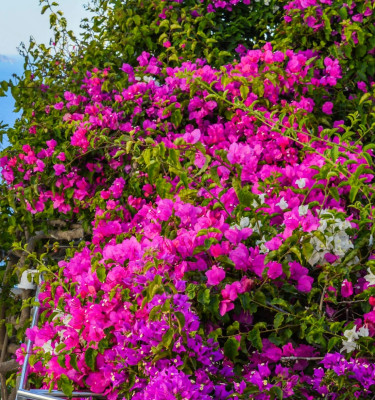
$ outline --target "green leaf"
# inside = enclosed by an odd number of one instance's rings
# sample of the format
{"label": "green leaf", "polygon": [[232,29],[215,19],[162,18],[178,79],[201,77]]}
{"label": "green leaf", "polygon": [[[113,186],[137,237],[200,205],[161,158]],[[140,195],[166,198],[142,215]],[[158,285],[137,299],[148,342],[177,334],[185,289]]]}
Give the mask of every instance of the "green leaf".
{"label": "green leaf", "polygon": [[151,149],[148,148],[143,151],[142,156],[147,167],[150,163],[151,159]]}
{"label": "green leaf", "polygon": [[340,201],[340,198],[338,190],[336,186],[334,186],[329,188],[329,192],[331,195],[336,201]]}
{"label": "green leaf", "polygon": [[58,357],[58,363],[61,367],[65,369],[67,368],[66,365],[66,355],[64,354],[60,354]]}
{"label": "green leaf", "polygon": [[331,158],[333,162],[337,162],[336,161],[339,155],[339,151],[338,146],[337,147],[336,145],[331,148]]}
{"label": "green leaf", "polygon": [[78,367],[77,360],[77,355],[73,353],[74,354],[70,354],[70,364],[76,371],[80,371]]}
{"label": "green leaf", "polygon": [[171,327],[163,336],[161,343],[164,347],[169,348],[170,344],[171,345],[174,335],[174,331]]}
{"label": "green leaf", "polygon": [[159,172],[160,168],[160,163],[155,161],[154,161],[149,164],[147,172],[148,174],[149,181],[153,183],[155,179]]}
{"label": "green leaf", "polygon": [[169,154],[168,161],[174,166],[180,168],[181,166],[179,159],[180,155],[180,152],[177,150],[172,148],[170,149],[169,150]]}
{"label": "green leaf", "polygon": [[367,92],[368,93],[364,93],[361,98],[359,102],[359,104],[361,104],[371,97],[371,93]]}
{"label": "green leaf", "polygon": [[315,236],[325,245],[326,245],[326,239],[323,233],[319,231],[314,231],[313,234]]}
{"label": "green leaf", "polygon": [[360,45],[355,48],[356,57],[361,58],[365,56],[367,52],[367,46],[363,44]]}
{"label": "green leaf", "polygon": [[177,128],[179,127],[182,121],[182,115],[180,109],[176,109],[172,112],[171,116],[171,120],[172,122],[175,126]]}
{"label": "green leaf", "polygon": [[247,338],[257,350],[261,351],[262,349],[262,342],[259,329],[253,329],[248,333]]}
{"label": "green leaf", "polygon": [[259,290],[255,292],[253,299],[257,302],[264,305],[265,303],[266,305],[266,297],[262,291]]}
{"label": "green leaf", "polygon": [[13,331],[14,327],[13,324],[9,323],[4,324],[6,325],[6,328],[8,336],[11,337],[13,336]]}
{"label": "green leaf", "polygon": [[327,352],[330,352],[335,346],[339,344],[341,345],[342,343],[342,338],[340,337],[332,337],[329,341],[327,347]]}
{"label": "green leaf", "polygon": [[218,171],[217,173],[218,166],[217,166],[210,168],[210,176],[213,181],[214,182],[220,187],[222,187],[219,176],[218,175]]}
{"label": "green leaf", "polygon": [[270,390],[271,398],[271,400],[275,399],[282,400],[283,398],[283,392],[281,388],[277,386],[273,386]]}
{"label": "green leaf", "polygon": [[51,28],[56,24],[57,16],[55,13],[51,13],[53,14],[50,14],[49,21],[50,19],[50,26]]}
{"label": "green leaf", "polygon": [[352,186],[350,190],[349,196],[349,200],[351,201],[352,204],[354,202],[356,197],[359,190],[359,186]]}
{"label": "green leaf", "polygon": [[96,367],[96,363],[97,351],[92,348],[88,348],[85,353],[85,362],[89,368],[94,371]]}
{"label": "green leaf", "polygon": [[363,147],[363,151],[365,152],[369,150],[370,149],[375,149],[375,145],[374,143],[370,143]]}
{"label": "green leaf", "polygon": [[208,234],[208,229],[203,229],[199,231],[196,235],[196,237],[200,237]]}
{"label": "green leaf", "polygon": [[339,14],[342,20],[346,20],[348,16],[348,13],[346,7],[340,7],[339,10]]}
{"label": "green leaf", "polygon": [[232,337],[228,339],[224,345],[224,355],[230,359],[230,360],[234,361],[235,359],[239,354],[238,350],[239,346],[239,342],[234,338]]}
{"label": "green leaf", "polygon": [[237,196],[238,194],[238,199],[241,205],[243,205],[246,207],[252,207],[253,202],[254,200],[254,196],[249,190],[245,189],[242,189],[238,191]]}
{"label": "green leaf", "polygon": [[300,249],[295,246],[292,246],[290,249],[290,251],[296,255],[298,259],[301,263],[303,262],[302,259],[302,255]]}
{"label": "green leaf", "polygon": [[157,192],[161,198],[166,198],[169,194],[171,190],[172,186],[172,185],[163,178],[159,176],[159,177],[156,181],[156,188]]}
{"label": "green leaf", "polygon": [[141,19],[139,15],[134,15],[133,19],[136,25],[139,26],[141,23]]}
{"label": "green leaf", "polygon": [[43,15],[49,7],[49,5],[45,5],[45,7],[44,5],[41,11],[42,16]]}
{"label": "green leaf", "polygon": [[156,316],[159,312],[161,310],[161,306],[159,305],[160,306],[156,306],[152,308],[149,314],[149,318],[151,321],[155,321],[156,320]]}
{"label": "green leaf", "polygon": [[330,20],[326,13],[323,13],[322,18],[325,23],[325,30],[327,33],[331,33],[332,31]]}
{"label": "green leaf", "polygon": [[245,101],[246,100],[249,93],[249,87],[245,85],[241,85],[240,90],[241,96],[243,101]]}
{"label": "green leaf", "polygon": [[187,188],[189,187],[188,182],[188,178],[186,173],[184,172],[180,174],[180,178],[186,189]]}
{"label": "green leaf", "polygon": [[179,312],[175,312],[175,316],[178,322],[179,328],[179,332],[181,333],[183,328],[185,325],[185,317],[183,313]]}
{"label": "green leaf", "polygon": [[[358,41],[360,45],[363,45],[365,40],[365,36],[364,32],[360,29],[356,31],[357,35]],[[366,51],[367,53],[367,48]]]}
{"label": "green leaf", "polygon": [[277,329],[281,326],[284,320],[285,316],[285,315],[281,313],[277,313],[274,319],[274,328]]}
{"label": "green leaf", "polygon": [[118,150],[114,156],[113,157],[113,158],[117,158],[122,155],[126,153],[126,150]]}
{"label": "green leaf", "polygon": [[55,348],[55,353],[59,353],[61,350],[65,349],[66,345],[65,343],[62,343],[58,344]]}
{"label": "green leaf", "polygon": [[105,282],[107,276],[106,269],[104,266],[99,264],[96,268],[96,274],[100,282]]}
{"label": "green leaf", "polygon": [[186,289],[186,293],[189,298],[190,299],[194,299],[196,295],[197,289],[198,291],[198,286],[194,284],[189,284]]}
{"label": "green leaf", "polygon": [[250,293],[246,292],[243,294],[239,294],[239,298],[242,306],[244,310],[249,311],[254,311],[254,308],[256,313],[257,305],[251,301]]}
{"label": "green leaf", "polygon": [[71,397],[72,396],[73,388],[73,384],[65,374],[62,374],[60,377],[59,382],[59,386],[63,392],[67,397]]}
{"label": "green leaf", "polygon": [[314,248],[312,244],[308,242],[306,242],[302,244],[302,252],[306,260],[309,260],[311,257],[314,251]]}
{"label": "green leaf", "polygon": [[2,88],[4,92],[7,92],[9,85],[7,81],[1,81],[1,88]]}
{"label": "green leaf", "polygon": [[208,289],[204,289],[206,290],[201,290],[198,292],[198,296],[197,298],[199,303],[206,305],[208,305],[210,302],[210,290]]}
{"label": "green leaf", "polygon": [[227,328],[227,335],[233,335],[238,334],[238,333],[240,329],[240,325],[238,321],[235,321],[234,323]]}
{"label": "green leaf", "polygon": [[[177,54],[173,54],[169,57],[169,61],[173,61],[178,62],[179,60]],[[171,49],[170,47],[169,49]]]}

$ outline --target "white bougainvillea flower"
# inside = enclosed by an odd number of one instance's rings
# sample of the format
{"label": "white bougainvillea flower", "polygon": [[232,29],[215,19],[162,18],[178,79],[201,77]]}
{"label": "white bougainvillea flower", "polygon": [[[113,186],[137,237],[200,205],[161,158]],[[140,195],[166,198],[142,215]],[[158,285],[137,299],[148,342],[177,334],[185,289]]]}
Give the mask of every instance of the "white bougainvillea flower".
{"label": "white bougainvillea flower", "polygon": [[353,351],[357,348],[357,344],[353,341],[343,341],[343,346],[340,351],[340,352],[347,351],[345,352],[349,353]]}
{"label": "white bougainvillea flower", "polygon": [[358,330],[358,336],[363,337],[368,337],[369,335],[369,329],[367,327],[363,326]]}
{"label": "white bougainvillea flower", "polygon": [[304,216],[307,215],[308,209],[309,209],[308,205],[301,205],[300,207],[299,205],[298,211],[300,216]]}
{"label": "white bougainvillea flower", "polygon": [[52,341],[50,340],[46,342],[41,346],[45,353],[47,353],[54,354],[54,350],[52,346]]}
{"label": "white bougainvillea flower", "polygon": [[302,189],[306,186],[306,180],[305,178],[301,178],[297,180],[296,183],[299,188]]}
{"label": "white bougainvillea flower", "polygon": [[367,269],[368,273],[368,274],[364,276],[365,280],[371,285],[369,286],[375,285],[375,276],[372,272],[370,268]]}
{"label": "white bougainvillea flower", "polygon": [[369,330],[367,327],[363,326],[357,331],[357,327],[355,325],[353,328],[344,332],[344,336],[349,340],[343,340],[343,346],[340,351],[341,352],[345,351],[348,353],[353,351],[358,348],[358,344],[355,341],[360,337],[368,337],[369,335]]}
{"label": "white bougainvillea flower", "polygon": [[232,225],[233,228],[237,228],[239,230],[243,230],[241,229],[248,228],[250,225],[250,219],[247,217],[243,217],[240,219],[240,223],[239,225],[237,224]]}
{"label": "white bougainvillea flower", "polygon": [[356,326],[353,327],[353,328],[344,332],[344,336],[351,342],[352,341],[354,341],[359,338],[358,333],[356,330]]}
{"label": "white bougainvillea flower", "polygon": [[242,217],[240,221],[240,227],[241,229],[246,228],[250,226],[250,219],[247,217]]}
{"label": "white bougainvillea flower", "polygon": [[288,204],[285,200],[284,197],[282,197],[279,203],[275,204],[278,206],[283,210],[284,210],[288,208]]}

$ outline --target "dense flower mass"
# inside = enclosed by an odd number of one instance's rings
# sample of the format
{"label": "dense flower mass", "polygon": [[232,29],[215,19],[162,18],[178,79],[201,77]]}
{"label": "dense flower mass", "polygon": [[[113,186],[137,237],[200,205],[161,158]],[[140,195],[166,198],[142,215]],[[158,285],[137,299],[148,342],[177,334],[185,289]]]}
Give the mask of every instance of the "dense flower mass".
{"label": "dense flower mass", "polygon": [[[375,253],[373,247],[374,189],[373,146],[361,141],[363,129],[358,114],[352,114],[345,120],[335,118],[342,113],[334,97],[345,72],[339,57],[312,49],[276,49],[270,42],[255,50],[238,45],[237,59],[216,69],[203,59],[182,60],[179,66],[166,65],[159,57],[143,50],[134,65],[124,62],[121,67],[88,70],[76,90],[64,90],[31,113],[26,140],[0,159],[2,174],[15,205],[21,204],[29,217],[82,223],[87,233],[86,239],[75,245],[55,264],[46,252],[40,256],[38,269],[46,277],[39,299],[43,311],[41,324],[25,332],[33,344],[30,371],[35,387],[62,389],[68,396],[73,389],[86,389],[110,399],[171,400],[316,398],[321,395],[328,399],[371,398],[375,393],[374,361],[375,307]],[[309,10],[314,9],[319,16],[329,2],[290,1],[285,7],[286,22],[297,8],[310,28],[321,29]],[[250,1],[214,1],[206,2],[208,12],[230,12],[238,6],[250,6]],[[47,136],[42,122],[47,114],[59,129],[54,137]],[[25,346],[16,353],[20,363],[24,362]],[[171,43],[164,38],[163,47],[169,50]]]}

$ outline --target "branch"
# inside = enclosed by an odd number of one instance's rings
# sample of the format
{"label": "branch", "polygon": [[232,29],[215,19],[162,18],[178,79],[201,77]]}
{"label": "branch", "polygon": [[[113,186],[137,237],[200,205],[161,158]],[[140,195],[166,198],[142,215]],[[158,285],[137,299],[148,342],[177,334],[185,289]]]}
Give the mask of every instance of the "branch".
{"label": "branch", "polygon": [[54,220],[46,221],[49,222],[47,223],[53,226],[65,227],[66,226],[66,222],[62,220],[58,219]]}
{"label": "branch", "polygon": [[[17,329],[21,328],[25,325],[26,321],[30,318],[30,307],[26,307],[21,310],[21,313],[19,323],[14,327]],[[34,290],[22,290],[21,295],[22,302],[23,302],[32,296],[32,291]]]}
{"label": "branch", "polygon": [[[6,269],[4,273],[2,285],[3,290],[2,295],[7,296],[7,291],[3,289],[6,288],[10,279],[12,270],[15,264],[11,259],[7,263]],[[0,320],[4,320],[5,319],[6,311],[6,302],[2,299],[0,309]],[[5,323],[0,328],[0,344],[4,343],[6,332]]]}
{"label": "branch", "polygon": [[0,358],[0,362],[3,362],[5,360],[7,353],[9,338],[7,333],[6,333],[2,348]]}
{"label": "branch", "polygon": [[[80,224],[73,224],[73,229],[64,231],[58,230],[51,231],[47,234],[42,232],[38,232],[35,236],[30,237],[27,242],[26,251],[19,251],[16,253],[14,249],[13,252],[14,254],[20,256],[18,263],[19,268],[23,267],[27,258],[28,254],[33,252],[38,242],[43,239],[50,239],[71,241],[75,239],[83,238],[85,233],[84,230]],[[57,224],[61,224],[62,221],[52,221]]]}
{"label": "branch", "polygon": [[17,371],[20,367],[20,366],[17,361],[13,360],[8,360],[10,361],[7,361],[0,363],[0,374],[4,374]]}
{"label": "branch", "polygon": [[19,387],[20,380],[20,376],[17,376],[16,383],[15,387],[13,387],[10,395],[8,398],[8,400],[15,400],[17,395],[17,391]]}
{"label": "branch", "polygon": [[320,361],[324,359],[324,357],[303,357],[293,356],[289,356],[287,357],[281,357],[281,361],[296,361],[300,360],[313,361]]}
{"label": "branch", "polygon": [[65,231],[58,230],[54,231],[51,231],[48,236],[56,240],[62,240],[71,241],[75,239],[79,239],[83,237],[84,237],[84,230],[80,225],[74,229]]}
{"label": "branch", "polygon": [[7,351],[9,354],[15,354],[16,352],[20,347],[20,345],[14,343],[10,343],[8,346]]}
{"label": "branch", "polygon": [[28,241],[27,242],[26,251],[24,251],[18,262],[19,269],[23,267],[27,258],[28,254],[33,252],[36,246],[37,242],[48,237],[48,236],[43,233],[38,233],[37,235],[30,237]]}
{"label": "branch", "polygon": [[5,374],[0,374],[0,378],[1,390],[1,399],[6,400],[8,399],[8,394],[7,390],[6,379],[4,375]]}

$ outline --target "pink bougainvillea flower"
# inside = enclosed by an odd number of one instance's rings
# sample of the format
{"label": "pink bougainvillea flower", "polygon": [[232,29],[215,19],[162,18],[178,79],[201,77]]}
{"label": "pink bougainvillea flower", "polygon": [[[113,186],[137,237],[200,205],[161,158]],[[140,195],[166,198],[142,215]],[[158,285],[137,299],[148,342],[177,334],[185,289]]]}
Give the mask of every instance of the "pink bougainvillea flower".
{"label": "pink bougainvillea flower", "polygon": [[190,132],[186,132],[183,136],[184,139],[187,143],[194,144],[198,142],[201,136],[201,131],[198,129],[196,129]]}
{"label": "pink bougainvillea flower", "polygon": [[110,382],[109,380],[105,378],[104,374],[99,372],[93,372],[89,374],[89,375],[86,379],[86,383],[94,393],[103,393]]}
{"label": "pink bougainvillea flower", "polygon": [[64,103],[62,102],[58,102],[60,103],[56,103],[54,106],[55,109],[58,110],[62,110],[64,106]]}
{"label": "pink bougainvillea flower", "polygon": [[282,240],[278,237],[274,237],[269,241],[265,243],[265,245],[269,250],[274,251],[272,250],[277,250],[281,245],[282,244]]}
{"label": "pink bougainvillea flower", "polygon": [[49,148],[54,149],[57,145],[57,144],[56,140],[52,139],[48,141],[46,141],[46,143],[48,147]]}
{"label": "pink bougainvillea flower", "polygon": [[227,284],[223,290],[222,289],[221,293],[224,299],[228,299],[232,301],[236,300],[238,296],[238,294],[244,293],[245,290],[241,283],[237,281],[236,281],[231,284]]}
{"label": "pink bougainvillea flower", "polygon": [[45,163],[41,160],[39,158],[36,162],[36,167],[34,167],[33,171],[36,172],[43,172],[45,167]]}
{"label": "pink bougainvillea flower", "polygon": [[223,316],[228,312],[234,309],[234,305],[230,300],[226,299],[220,302],[219,308],[219,312],[221,316]]}
{"label": "pink bougainvillea flower", "polygon": [[275,279],[280,276],[281,276],[283,272],[281,263],[276,262],[270,262],[265,266],[269,268],[267,274],[271,279]]}
{"label": "pink bougainvillea flower", "polygon": [[331,253],[326,253],[324,256],[324,257],[328,263],[332,263],[331,264],[338,260],[339,257]]}
{"label": "pink bougainvillea flower", "polygon": [[313,278],[307,275],[303,275],[298,279],[296,289],[302,292],[306,292],[307,293],[311,291],[313,282],[314,280]]}
{"label": "pink bougainvillea flower", "polygon": [[219,268],[215,265],[213,265],[211,269],[205,273],[207,277],[207,285],[210,286],[218,285],[225,277],[226,276],[225,271],[221,268]]}
{"label": "pink bougainvillea flower", "polygon": [[248,250],[244,244],[240,243],[236,249],[231,251],[230,250],[229,257],[234,263],[236,269],[241,270],[245,270],[248,268],[249,264],[249,254]]}
{"label": "pink bougainvillea flower", "polygon": [[341,293],[342,297],[347,298],[345,297],[350,297],[353,293],[353,287],[352,282],[351,282],[346,279],[345,279],[342,284],[341,289]]}
{"label": "pink bougainvillea flower", "polygon": [[322,110],[324,113],[329,115],[332,114],[333,104],[332,102],[325,102],[322,107]]}
{"label": "pink bougainvillea flower", "polygon": [[66,160],[66,157],[64,152],[59,153],[56,157],[58,159],[63,162]]}
{"label": "pink bougainvillea flower", "polygon": [[358,89],[366,93],[367,91],[367,87],[366,83],[362,81],[358,81],[357,84]]}
{"label": "pink bougainvillea flower", "polygon": [[58,176],[62,175],[65,171],[65,165],[63,164],[55,164],[53,167],[55,171],[56,176]]}

